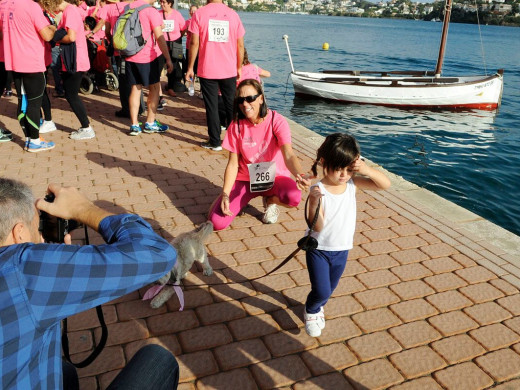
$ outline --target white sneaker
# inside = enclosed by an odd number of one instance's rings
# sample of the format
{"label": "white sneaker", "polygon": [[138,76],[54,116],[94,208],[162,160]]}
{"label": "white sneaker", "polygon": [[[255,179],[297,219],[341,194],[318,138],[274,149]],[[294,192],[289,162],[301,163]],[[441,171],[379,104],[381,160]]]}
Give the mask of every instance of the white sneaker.
{"label": "white sneaker", "polygon": [[323,307],[320,307],[320,311],[318,314],[317,312],[318,318],[317,322],[319,327],[321,330],[325,328],[325,320],[324,311]]}
{"label": "white sneaker", "polygon": [[91,139],[95,137],[95,133],[91,126],[87,127],[89,128],[81,128],[76,131],[75,131],[70,134],[70,138],[74,140],[80,140]]}
{"label": "white sneaker", "polygon": [[265,224],[271,224],[276,223],[280,212],[276,204],[272,203],[274,204],[269,205],[265,210],[262,220]]}
{"label": "white sneaker", "polygon": [[57,128],[54,122],[52,121],[45,121],[45,119],[39,129],[39,133],[48,133],[57,130]]}
{"label": "white sneaker", "polygon": [[312,337],[319,337],[321,334],[321,329],[319,323],[319,314],[321,313],[311,314],[307,313],[305,307],[304,310],[305,329],[308,335]]}

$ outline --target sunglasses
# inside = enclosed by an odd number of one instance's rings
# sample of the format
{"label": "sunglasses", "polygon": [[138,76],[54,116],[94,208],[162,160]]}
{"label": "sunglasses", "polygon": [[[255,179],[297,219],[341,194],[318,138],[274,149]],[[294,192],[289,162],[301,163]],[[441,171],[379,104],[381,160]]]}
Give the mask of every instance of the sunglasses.
{"label": "sunglasses", "polygon": [[258,95],[253,95],[242,97],[237,97],[237,100],[238,104],[243,104],[245,101],[249,103],[253,103],[261,94],[256,94]]}

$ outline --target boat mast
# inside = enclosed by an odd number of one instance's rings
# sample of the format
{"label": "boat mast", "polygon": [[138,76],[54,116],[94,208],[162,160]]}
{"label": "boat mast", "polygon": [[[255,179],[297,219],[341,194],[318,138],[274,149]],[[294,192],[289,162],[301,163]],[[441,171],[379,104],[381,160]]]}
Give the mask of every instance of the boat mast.
{"label": "boat mast", "polygon": [[444,15],[443,26],[440,45],[439,49],[439,53],[436,67],[435,72],[435,77],[440,77],[442,70],[444,56],[449,25],[451,16],[452,0],[446,0],[445,3]]}

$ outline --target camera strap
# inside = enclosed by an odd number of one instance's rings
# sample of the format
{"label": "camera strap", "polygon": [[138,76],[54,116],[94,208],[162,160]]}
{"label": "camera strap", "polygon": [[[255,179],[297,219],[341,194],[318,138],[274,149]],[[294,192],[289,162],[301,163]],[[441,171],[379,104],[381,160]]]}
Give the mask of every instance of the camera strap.
{"label": "camera strap", "polygon": [[[108,330],[105,321],[101,304],[95,308],[97,315],[102,331],[100,341],[91,354],[81,362],[77,363],[72,362],[70,357],[68,336],[67,335],[67,317],[63,321],[63,330],[61,339],[62,343],[62,347],[65,358],[67,360],[73,365],[77,368],[83,368],[91,364],[99,355],[102,351],[106,344],[108,336]],[[85,241],[87,245],[89,245],[89,241],[87,229],[87,225],[84,226],[85,236]]]}

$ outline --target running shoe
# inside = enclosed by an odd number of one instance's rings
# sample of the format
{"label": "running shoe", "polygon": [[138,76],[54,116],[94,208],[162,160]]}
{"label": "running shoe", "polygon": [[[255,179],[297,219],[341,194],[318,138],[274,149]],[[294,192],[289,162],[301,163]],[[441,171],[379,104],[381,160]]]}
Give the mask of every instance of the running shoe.
{"label": "running shoe", "polygon": [[279,215],[279,210],[276,204],[272,204],[268,205],[265,210],[262,220],[265,224],[272,224],[276,223]]}
{"label": "running shoe", "polygon": [[142,132],[141,127],[138,125],[132,125],[131,124],[130,131],[129,135],[134,136],[140,135]]}
{"label": "running shoe", "polygon": [[145,133],[162,133],[168,130],[170,128],[166,125],[161,124],[158,120],[155,120],[155,122],[151,124],[147,122],[145,123],[144,130]]}
{"label": "running shoe", "polygon": [[209,150],[216,151],[222,151],[222,146],[216,146],[212,145],[208,142],[203,142],[202,144],[201,142],[201,147],[202,147]]}
{"label": "running shoe", "polygon": [[86,128],[81,128],[76,131],[75,131],[70,134],[70,138],[74,140],[82,140],[95,138],[95,133],[91,126],[90,126]]}
{"label": "running shoe", "polygon": [[319,313],[313,314],[307,313],[305,309],[304,310],[305,330],[308,335],[312,337],[319,337],[321,334],[321,329],[318,322],[319,320]]}
{"label": "running shoe", "polygon": [[41,121],[39,132],[41,134],[48,133],[57,130],[55,123],[52,121],[48,121],[42,120],[44,121]]}
{"label": "running shoe", "polygon": [[55,147],[55,143],[50,141],[48,142],[44,140],[44,139],[40,137],[40,144],[37,144],[31,141],[29,141],[26,145],[26,150],[29,152],[34,153],[52,149]]}
{"label": "running shoe", "polygon": [[0,142],[7,142],[12,140],[12,132],[0,128]]}

